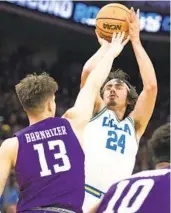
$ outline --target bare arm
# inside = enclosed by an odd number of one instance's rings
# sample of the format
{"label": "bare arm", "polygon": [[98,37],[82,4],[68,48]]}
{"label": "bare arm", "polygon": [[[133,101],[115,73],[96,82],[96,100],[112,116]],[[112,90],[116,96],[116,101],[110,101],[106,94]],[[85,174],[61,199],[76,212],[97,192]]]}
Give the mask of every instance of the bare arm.
{"label": "bare arm", "polygon": [[157,82],[154,68],[152,63],[149,57],[143,47],[140,41],[139,34],[139,21],[138,16],[139,16],[139,12],[138,10],[138,14],[136,17],[134,10],[132,10],[131,18],[131,22],[129,23],[130,27],[130,37],[135,55],[138,63],[139,69],[142,79],[143,85],[143,89],[139,97],[138,98],[137,102],[133,111],[130,115],[134,120],[138,139],[140,139],[144,132],[152,115],[154,108],[156,100],[157,92]]}
{"label": "bare arm", "polygon": [[6,139],[2,144],[0,148],[0,196],[2,195],[7,179],[13,166],[14,161],[13,163],[15,149],[14,146],[13,139]]}
{"label": "bare arm", "polygon": [[[98,40],[101,45],[101,46],[95,54],[89,59],[88,60],[85,64],[83,68],[83,70],[81,76],[81,88],[83,87],[87,79],[87,78],[91,72],[91,71],[95,69],[95,68],[100,62],[103,58],[109,49],[110,46],[108,42],[98,36],[98,34],[96,33]],[[100,92],[99,92],[96,98],[94,109],[94,113],[96,113],[100,111],[104,106],[104,105],[103,101],[100,96]]]}
{"label": "bare arm", "polygon": [[95,205],[87,212],[85,213],[96,213],[100,205],[101,201],[99,202]]}
{"label": "bare arm", "polygon": [[96,69],[95,68],[99,63],[105,55],[109,49],[110,45],[108,42],[103,39],[100,38],[97,33],[96,33],[98,40],[101,45],[101,46],[93,56],[89,59],[88,59],[83,68],[83,70],[81,76],[81,87],[80,85],[81,89],[84,85],[88,76],[92,70]]}
{"label": "bare arm", "polygon": [[106,79],[109,74],[110,71],[113,63],[113,60],[119,55],[123,48],[126,44],[128,42],[129,38],[126,41],[122,42],[124,34],[124,32],[122,35],[118,34],[113,36],[113,40],[109,49],[101,61],[97,66],[90,74],[84,86],[80,91],[76,100],[74,107],[65,113],[64,117],[70,119],[70,121],[75,128],[76,129],[83,129],[85,126],[89,121],[91,119],[94,107],[94,102],[95,104],[96,97],[102,85]]}

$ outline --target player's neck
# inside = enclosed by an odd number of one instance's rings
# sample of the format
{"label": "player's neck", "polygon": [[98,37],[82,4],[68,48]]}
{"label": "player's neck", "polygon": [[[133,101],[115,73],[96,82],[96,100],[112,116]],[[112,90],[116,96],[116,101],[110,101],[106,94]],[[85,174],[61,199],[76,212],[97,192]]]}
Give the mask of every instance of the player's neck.
{"label": "player's neck", "polygon": [[170,163],[166,162],[163,162],[159,163],[155,165],[155,169],[160,169],[170,166]]}
{"label": "player's neck", "polygon": [[107,108],[115,112],[116,115],[119,120],[122,120],[124,116],[126,111],[126,107],[121,107],[123,108],[115,106],[114,106],[110,106]]}
{"label": "player's neck", "polygon": [[31,115],[29,114],[28,116],[30,126],[31,125],[32,125],[46,119],[52,117],[52,115],[48,113],[41,113],[43,114],[35,115]]}

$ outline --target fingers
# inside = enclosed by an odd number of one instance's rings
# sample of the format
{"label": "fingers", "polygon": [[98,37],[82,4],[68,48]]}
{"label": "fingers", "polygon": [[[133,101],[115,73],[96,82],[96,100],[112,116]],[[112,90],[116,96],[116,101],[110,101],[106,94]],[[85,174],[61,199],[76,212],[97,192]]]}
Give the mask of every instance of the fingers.
{"label": "fingers", "polygon": [[123,41],[125,34],[125,32],[120,33],[122,32],[117,32],[119,33],[114,32],[113,35],[112,39],[112,43],[117,42],[123,43],[121,42]]}
{"label": "fingers", "polygon": [[140,14],[140,10],[138,8],[136,15],[139,21]]}
{"label": "fingers", "polygon": [[134,8],[132,6],[131,10],[132,8],[131,12],[132,10],[132,17],[134,20],[136,16]]}
{"label": "fingers", "polygon": [[95,30],[96,35],[99,41],[100,37],[98,34],[97,30]]}
{"label": "fingers", "polygon": [[120,40],[121,34],[121,32],[118,32],[116,36],[116,39],[119,40]]}
{"label": "fingers", "polygon": [[131,7],[130,12],[130,14],[128,18],[127,16],[127,20],[129,24],[136,21],[138,19],[139,21],[139,15],[140,13],[139,8],[135,14],[135,11],[133,7]]}
{"label": "fingers", "polygon": [[107,41],[100,37],[97,30],[95,30],[96,35],[99,43],[101,45],[108,43]]}
{"label": "fingers", "polygon": [[122,42],[125,35],[125,31],[124,33],[123,31],[120,37],[120,41]]}
{"label": "fingers", "polygon": [[114,32],[112,38],[112,43],[115,42],[116,38],[116,34],[117,36],[116,32]]}
{"label": "fingers", "polygon": [[131,7],[130,16],[130,22],[132,23],[134,20],[134,9],[135,8]]}
{"label": "fingers", "polygon": [[130,26],[131,22],[130,15],[126,18],[126,20]]}
{"label": "fingers", "polygon": [[130,39],[130,36],[128,36],[126,40],[124,40],[122,44],[123,44],[124,47],[129,41]]}

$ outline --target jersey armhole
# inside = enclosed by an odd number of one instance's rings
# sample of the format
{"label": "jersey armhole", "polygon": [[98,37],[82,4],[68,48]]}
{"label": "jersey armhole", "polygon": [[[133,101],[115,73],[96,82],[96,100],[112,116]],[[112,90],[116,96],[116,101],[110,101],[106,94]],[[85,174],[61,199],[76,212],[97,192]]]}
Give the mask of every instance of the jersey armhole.
{"label": "jersey armhole", "polygon": [[102,115],[107,109],[105,106],[101,111],[97,113],[91,118],[90,122],[93,121]]}
{"label": "jersey armhole", "polygon": [[127,119],[129,120],[133,127],[136,140],[137,144],[138,146],[139,144],[139,139],[138,141],[135,129],[135,122],[132,118],[128,116]]}

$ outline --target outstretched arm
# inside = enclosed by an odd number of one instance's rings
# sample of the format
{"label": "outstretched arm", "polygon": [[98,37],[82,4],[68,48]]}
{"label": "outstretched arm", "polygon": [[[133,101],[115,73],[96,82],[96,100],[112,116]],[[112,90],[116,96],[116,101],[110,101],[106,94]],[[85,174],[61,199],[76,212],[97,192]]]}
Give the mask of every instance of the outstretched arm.
{"label": "outstretched arm", "polygon": [[131,8],[131,12],[129,20],[128,19],[129,25],[129,30],[130,38],[139,68],[143,84],[143,89],[139,97],[138,98],[137,102],[133,111],[130,115],[134,120],[138,139],[140,139],[144,132],[152,115],[154,108],[156,100],[157,92],[157,82],[154,68],[152,63],[141,43],[139,35],[140,30],[139,21],[139,9],[137,12],[137,16],[135,13],[133,8]]}
{"label": "outstretched arm", "polygon": [[88,76],[92,70],[96,69],[95,68],[103,58],[109,49],[110,45],[107,41],[103,39],[98,36],[97,31],[96,33],[98,41],[99,42],[101,46],[93,56],[89,59],[88,59],[83,68],[83,70],[81,76],[81,87],[80,85],[81,89],[84,85]]}
{"label": "outstretched arm", "polygon": [[76,100],[74,107],[65,113],[64,117],[68,118],[73,125],[79,129],[83,129],[85,126],[89,121],[91,119],[94,107],[94,102],[95,104],[96,97],[102,85],[106,79],[109,74],[110,71],[113,63],[113,60],[119,55],[123,48],[126,44],[128,42],[129,38],[123,42],[124,34],[123,32],[121,36],[120,32],[118,35],[114,34],[113,37],[110,47],[108,51],[105,55],[101,61],[97,66],[90,74],[84,86],[80,91]]}
{"label": "outstretched arm", "polygon": [[[103,58],[109,49],[110,45],[107,41],[99,37],[99,36],[96,31],[96,33],[98,41],[99,42],[101,46],[95,54],[89,59],[88,60],[85,64],[82,71],[81,78],[81,83],[80,87],[82,88],[84,85],[89,75],[96,67],[100,62]],[[100,111],[104,106],[103,99],[102,101],[100,94],[100,90],[96,98],[96,100],[94,106],[94,113],[96,113]]]}

